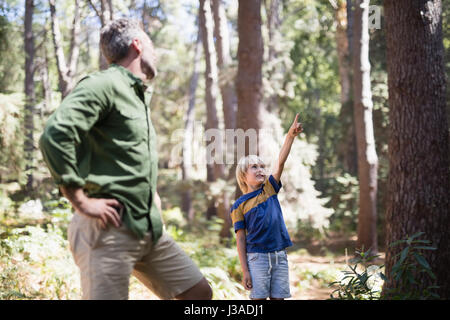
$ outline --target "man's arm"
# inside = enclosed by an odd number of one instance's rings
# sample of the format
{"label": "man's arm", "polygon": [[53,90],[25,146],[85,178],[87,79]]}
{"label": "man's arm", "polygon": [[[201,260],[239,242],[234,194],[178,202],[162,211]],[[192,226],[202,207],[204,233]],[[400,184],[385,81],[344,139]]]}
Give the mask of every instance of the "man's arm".
{"label": "man's arm", "polygon": [[110,108],[109,99],[110,94],[106,84],[101,85],[94,79],[86,78],[80,82],[70,94],[63,100],[61,104],[51,116],[48,120],[39,141],[39,145],[44,159],[56,184],[58,185],[84,187],[85,182],[79,171],[77,155],[77,147],[94,125],[108,113]]}
{"label": "man's arm", "polygon": [[297,122],[298,120],[299,114],[296,114],[296,117],[287,134],[283,145],[280,151],[279,156],[272,170],[272,175],[275,179],[277,183],[279,183],[283,169],[284,169],[284,165],[290,152],[292,144],[297,136],[303,131],[302,124]]}
{"label": "man's arm", "polygon": [[252,283],[250,275],[248,268],[247,260],[246,243],[246,238],[245,229],[239,229],[236,234],[236,237],[238,254],[241,266],[243,273],[243,277],[242,282],[245,288],[245,289],[250,290],[252,287]]}
{"label": "man's arm", "polygon": [[55,182],[59,187],[64,196],[69,200],[76,211],[89,217],[99,219],[104,229],[108,221],[116,227],[120,226],[120,216],[117,210],[121,210],[121,204],[115,199],[101,199],[87,198],[82,189],[85,182],[78,170],[76,147],[82,140],[86,134],[109,110],[108,95],[105,85],[88,78],[79,83],[73,91],[64,100],[48,121],[39,142],[39,145],[45,161]]}

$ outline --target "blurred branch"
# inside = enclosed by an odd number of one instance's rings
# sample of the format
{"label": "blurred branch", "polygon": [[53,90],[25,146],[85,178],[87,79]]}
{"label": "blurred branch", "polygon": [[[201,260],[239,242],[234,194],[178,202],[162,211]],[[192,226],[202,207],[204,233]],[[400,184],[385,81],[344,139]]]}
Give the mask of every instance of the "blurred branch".
{"label": "blurred branch", "polygon": [[338,6],[335,0],[329,0],[330,3],[335,10],[339,9],[338,8]]}

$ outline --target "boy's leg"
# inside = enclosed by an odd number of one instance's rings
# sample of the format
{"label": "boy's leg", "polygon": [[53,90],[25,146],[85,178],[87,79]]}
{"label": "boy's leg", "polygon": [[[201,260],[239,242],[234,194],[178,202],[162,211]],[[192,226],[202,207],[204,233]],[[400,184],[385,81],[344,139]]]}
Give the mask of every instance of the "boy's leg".
{"label": "boy's leg", "polygon": [[255,300],[264,300],[270,296],[270,272],[269,255],[266,253],[247,253],[247,261],[250,274],[252,281],[252,288],[250,294],[250,299]]}
{"label": "boy's leg", "polygon": [[273,269],[272,267],[271,285],[270,300],[281,300],[291,297],[290,291],[289,278],[289,270],[288,265],[287,254],[285,250],[275,252],[276,258],[274,262],[272,259]]}
{"label": "boy's leg", "polygon": [[162,299],[194,299],[207,300],[212,298],[212,290],[208,283],[201,273],[199,269],[195,264],[167,233],[164,233],[155,245],[149,246],[147,254],[136,264],[133,271],[133,275],[137,278],[152,291]]}
{"label": "boy's leg", "polygon": [[120,299],[128,299],[129,281],[133,267],[141,252],[145,242],[138,239],[123,225],[119,228],[110,226],[105,230],[101,229],[97,220],[75,213],[68,230],[68,235],[70,246],[74,259],[80,270],[82,293],[82,299],[102,300],[111,299],[117,300]]}

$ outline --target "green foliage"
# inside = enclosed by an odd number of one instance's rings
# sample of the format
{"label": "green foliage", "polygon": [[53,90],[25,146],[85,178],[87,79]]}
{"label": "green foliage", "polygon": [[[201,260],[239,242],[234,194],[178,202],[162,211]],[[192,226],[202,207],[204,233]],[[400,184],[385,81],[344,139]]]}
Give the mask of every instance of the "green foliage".
{"label": "green foliage", "polygon": [[24,58],[24,53],[20,45],[17,45],[17,40],[23,37],[21,26],[20,27],[21,21],[18,26],[14,21],[9,21],[7,17],[10,16],[13,10],[2,2],[0,5],[0,93],[9,93],[21,90],[24,77],[24,73],[22,65]]}
{"label": "green foliage", "polygon": [[343,275],[344,275],[340,280],[332,282],[329,286],[337,285],[337,288],[330,295],[331,299],[338,300],[375,300],[380,298],[381,289],[383,274],[380,272],[382,267],[370,263],[378,257],[378,255],[371,255],[369,251],[360,251],[356,250],[356,255],[353,266],[348,265],[350,271],[342,271]]}
{"label": "green foliage", "polygon": [[23,94],[19,93],[7,94],[0,94],[0,147],[2,151],[0,154],[0,182],[16,179],[21,176],[21,170],[23,163],[23,146],[24,134],[22,129],[23,117],[22,119],[23,107]]}
{"label": "green foliage", "polygon": [[[391,287],[386,288],[385,298],[394,300],[421,299],[438,299],[439,295],[435,292],[439,287],[436,283],[436,277],[432,271],[431,267],[424,256],[422,251],[436,250],[435,247],[430,246],[431,241],[418,239],[425,232],[419,232],[405,239],[396,241],[390,244],[390,248],[403,247],[400,252],[395,255],[396,262],[392,268],[390,279],[393,281]],[[433,284],[424,288],[418,279],[420,277],[428,277],[432,279]]]}
{"label": "green foliage", "polygon": [[[290,54],[293,65],[291,69],[292,75],[295,80],[294,90],[295,94],[294,98],[289,101],[285,119],[291,119],[293,114],[300,112],[302,121],[309,141],[317,142],[316,138],[323,134],[323,130],[330,128],[331,122],[326,128],[327,115],[333,115],[334,120],[340,108],[339,97],[339,87],[338,68],[335,39],[334,13],[330,3],[314,1],[290,1],[290,5],[285,7],[289,9],[285,14],[289,17],[285,23],[286,29],[286,36],[293,44]],[[289,12],[295,12],[295,15],[290,15]]]}
{"label": "green foliage", "polygon": [[79,291],[78,284],[78,271],[67,248],[68,244],[60,229],[49,225],[45,230],[40,227],[30,226],[4,231],[0,236],[0,272],[1,276],[0,289],[0,299],[77,299]]}
{"label": "green foliage", "polygon": [[[209,220],[200,217],[196,220],[194,225],[188,226],[178,221],[183,220],[181,213],[178,208],[172,210],[163,212],[163,217],[167,224],[167,231],[199,267],[201,271],[209,282],[213,289],[213,299],[243,299],[246,295],[245,290],[240,283],[242,279],[240,264],[236,248],[235,238],[230,244],[230,248],[225,246],[218,235],[218,233],[222,226],[223,221],[216,218]],[[180,228],[180,224],[186,226]]]}
{"label": "green foliage", "polygon": [[[369,263],[378,257],[378,255],[371,255],[369,251],[356,251],[355,266],[349,266],[350,271],[343,271],[344,277],[337,281],[332,282],[329,286],[338,286],[331,294],[331,299],[344,300],[372,300],[376,299],[391,300],[410,300],[439,299],[439,295],[435,291],[440,287],[435,283],[436,277],[432,271],[431,266],[423,255],[423,251],[436,250],[436,248],[429,245],[431,241],[418,239],[425,232],[419,232],[405,239],[396,241],[390,244],[391,249],[400,246],[404,247],[394,257],[395,262],[392,268],[391,273],[388,280],[382,271],[384,267]],[[423,277],[429,277],[432,281],[432,285],[424,287],[420,282]],[[386,282],[382,292],[381,289],[384,282]]]}
{"label": "green foliage", "polygon": [[[24,213],[16,217],[14,225],[3,225],[0,229],[0,299],[79,299],[81,294],[79,284],[79,271],[74,262],[68,246],[66,227],[72,216],[68,202],[64,199],[47,201],[42,207],[44,218],[36,220]],[[241,271],[235,243],[230,244],[231,248],[224,246],[217,233],[223,222],[216,218],[209,221],[202,219],[198,219],[193,227],[187,229],[186,224],[179,208],[175,207],[169,210],[164,210],[163,215],[167,225],[167,231],[197,264],[212,286],[215,299],[244,299],[246,293],[240,283],[241,279]],[[139,298],[148,291],[132,279],[130,286],[130,295]],[[16,227],[19,221],[23,223],[41,222],[37,226]],[[34,201],[32,205],[37,206],[38,201]]]}
{"label": "green foliage", "polygon": [[358,208],[359,184],[357,178],[347,173],[346,173],[341,176],[326,180],[326,188],[327,192],[326,194],[330,199],[326,205],[334,209],[334,213],[330,218],[330,229],[348,235],[356,232]]}

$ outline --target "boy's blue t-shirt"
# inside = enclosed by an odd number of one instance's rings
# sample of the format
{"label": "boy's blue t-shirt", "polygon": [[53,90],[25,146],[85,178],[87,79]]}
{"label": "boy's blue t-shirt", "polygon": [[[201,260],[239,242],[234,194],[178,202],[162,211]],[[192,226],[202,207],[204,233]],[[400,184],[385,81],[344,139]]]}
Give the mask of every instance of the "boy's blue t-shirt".
{"label": "boy's blue t-shirt", "polygon": [[291,241],[286,228],[277,194],[282,186],[281,181],[279,185],[271,174],[261,188],[238,198],[231,208],[231,216],[235,231],[236,232],[240,229],[246,229],[246,246],[247,252],[252,253],[256,252],[260,253],[264,253],[282,250],[292,245]]}

